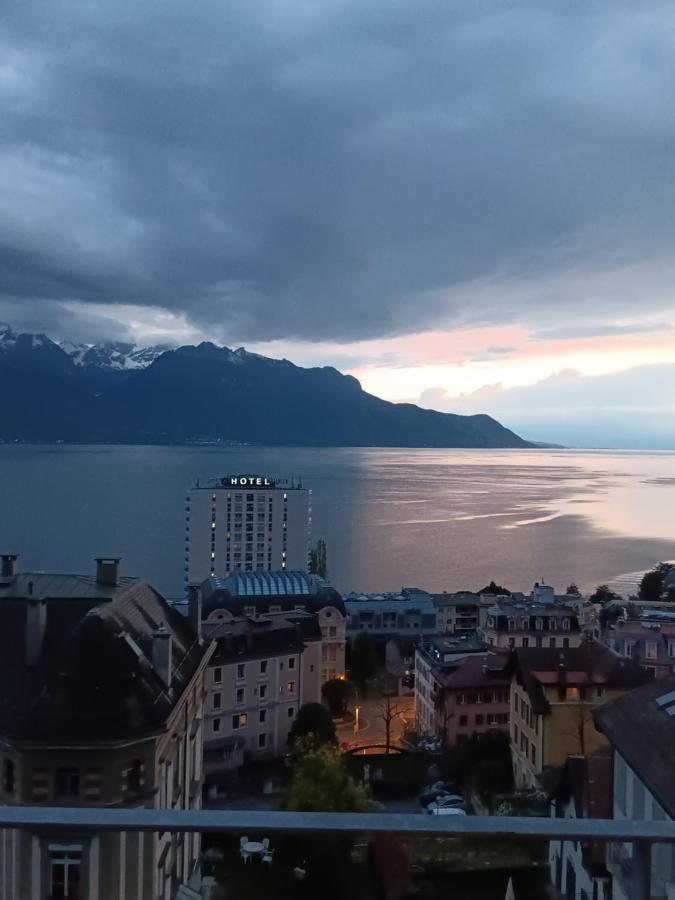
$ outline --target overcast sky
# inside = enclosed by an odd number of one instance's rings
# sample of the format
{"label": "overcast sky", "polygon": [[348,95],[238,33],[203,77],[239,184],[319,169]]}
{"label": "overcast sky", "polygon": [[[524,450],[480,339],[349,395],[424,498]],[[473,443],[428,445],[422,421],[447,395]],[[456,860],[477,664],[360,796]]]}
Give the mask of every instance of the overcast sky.
{"label": "overcast sky", "polygon": [[118,0],[23,0],[4,4],[0,27],[0,320],[59,338],[181,343],[206,339],[288,357],[301,364],[333,364],[355,375],[375,394],[446,410],[491,412],[532,438],[576,444],[675,447],[675,7],[669,3],[446,0],[194,0]]}

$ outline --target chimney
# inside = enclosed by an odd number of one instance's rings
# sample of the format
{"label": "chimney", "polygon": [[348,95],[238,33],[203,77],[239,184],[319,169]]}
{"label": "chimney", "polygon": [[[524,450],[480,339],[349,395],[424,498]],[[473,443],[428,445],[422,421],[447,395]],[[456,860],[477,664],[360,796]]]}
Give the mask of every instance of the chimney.
{"label": "chimney", "polygon": [[190,584],[188,587],[188,617],[197,636],[201,639],[202,611],[202,598],[201,589],[198,584]]}
{"label": "chimney", "polygon": [[163,621],[155,631],[152,636],[152,662],[155,670],[167,687],[171,686],[172,666],[172,635],[167,629]]}
{"label": "chimney", "polygon": [[96,560],[96,584],[115,587],[118,586],[119,568],[120,557],[98,557]]}
{"label": "chimney", "polygon": [[5,583],[9,583],[16,576],[16,561],[18,557],[18,554],[9,553],[0,555],[0,580]]}

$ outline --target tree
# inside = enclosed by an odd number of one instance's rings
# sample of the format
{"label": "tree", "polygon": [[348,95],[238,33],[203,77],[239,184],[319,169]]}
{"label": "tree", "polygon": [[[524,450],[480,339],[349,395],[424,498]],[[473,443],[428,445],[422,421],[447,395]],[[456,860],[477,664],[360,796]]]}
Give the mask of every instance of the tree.
{"label": "tree", "polygon": [[340,716],[345,714],[349,702],[355,694],[353,685],[348,680],[335,678],[324,683],[321,689],[322,698],[328,707],[333,716]]}
{"label": "tree", "polygon": [[664,582],[667,576],[675,569],[675,565],[661,562],[650,571],[645,573],[640,583],[639,590],[639,599],[646,602],[658,602],[661,598],[664,591]]}
{"label": "tree", "polygon": [[308,570],[310,574],[317,575],[326,580],[327,576],[327,558],[326,545],[324,539],[319,539],[315,548],[309,550],[309,563]]}
{"label": "tree", "polygon": [[387,693],[382,696],[380,700],[376,705],[377,713],[376,718],[380,719],[384,724],[385,728],[385,741],[386,753],[389,754],[391,747],[391,730],[394,722],[403,715],[405,708],[397,703],[393,702],[391,694]]}
{"label": "tree", "polygon": [[493,579],[487,586],[478,592],[479,594],[483,594],[499,596],[509,596],[512,592],[508,589],[500,585],[497,585]]}
{"label": "tree", "polygon": [[372,636],[366,633],[359,633],[355,638],[351,646],[350,669],[351,680],[358,685],[362,692],[365,692],[368,681],[372,680],[380,673],[381,665],[377,645]]}
{"label": "tree", "polygon": [[494,730],[481,735],[474,735],[466,743],[452,747],[445,754],[441,765],[445,776],[466,792],[472,792],[478,796],[486,807],[491,808],[494,794],[509,792],[513,786],[513,774],[509,735],[505,732]]}
{"label": "tree", "polygon": [[288,740],[289,745],[293,747],[299,739],[311,736],[313,744],[317,745],[328,744],[336,745],[336,729],[331,716],[326,707],[319,703],[307,703],[300,707],[289,733]]}
{"label": "tree", "polygon": [[572,582],[571,584],[567,586],[566,591],[566,596],[580,596],[580,591],[576,583]]}
{"label": "tree", "polygon": [[597,586],[593,594],[589,597],[590,603],[597,603],[604,605],[608,603],[621,601],[621,597],[610,589],[605,583]]}
{"label": "tree", "polygon": [[292,779],[284,803],[284,809],[297,811],[336,812],[368,812],[375,808],[364,787],[353,779],[349,772],[345,761],[335,747],[325,744],[321,746],[310,746],[296,758]]}

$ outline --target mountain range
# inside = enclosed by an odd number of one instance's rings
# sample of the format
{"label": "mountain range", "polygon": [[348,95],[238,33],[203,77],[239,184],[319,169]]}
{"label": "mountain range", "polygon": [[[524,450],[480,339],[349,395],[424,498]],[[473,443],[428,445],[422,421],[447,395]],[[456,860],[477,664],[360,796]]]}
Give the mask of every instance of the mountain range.
{"label": "mountain range", "polygon": [[206,342],[174,349],[163,345],[145,348],[125,343],[86,344],[54,341],[43,334],[21,334],[0,323],[0,441],[163,443],[219,442],[295,446],[375,446],[497,448],[533,446],[487,415],[462,416],[426,410],[409,403],[390,403],[365,392],[357,380],[330,367],[302,368],[284,359],[272,359],[239,349],[233,350]]}

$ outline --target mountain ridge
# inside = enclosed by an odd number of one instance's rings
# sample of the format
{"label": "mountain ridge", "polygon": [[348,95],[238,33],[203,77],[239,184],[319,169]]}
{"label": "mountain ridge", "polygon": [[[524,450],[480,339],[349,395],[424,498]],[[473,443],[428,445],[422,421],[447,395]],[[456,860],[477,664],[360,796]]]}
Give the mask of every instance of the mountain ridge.
{"label": "mountain ridge", "polygon": [[130,343],[82,344],[53,341],[45,335],[20,334],[0,323],[0,389],[5,398],[0,423],[0,440],[81,442],[160,443],[218,442],[286,446],[378,446],[494,448],[534,446],[486,415],[465,416],[424,409],[409,403],[392,403],[365,392],[357,379],[330,366],[303,368],[286,359],[273,359],[238,348],[234,350],[208,342],[171,348],[161,345],[145,348]]}

